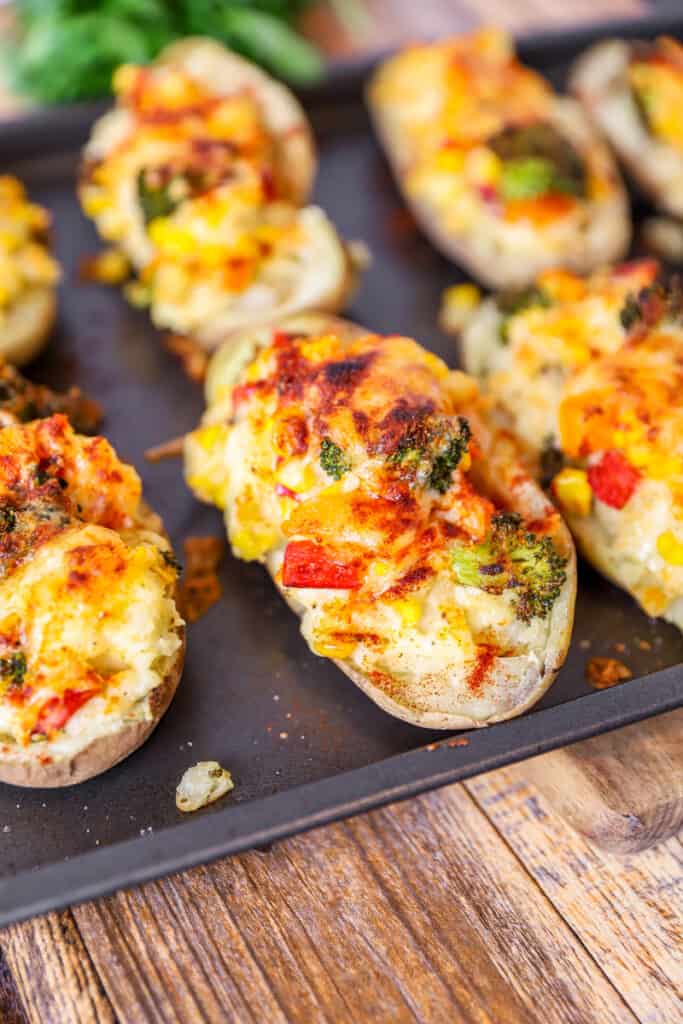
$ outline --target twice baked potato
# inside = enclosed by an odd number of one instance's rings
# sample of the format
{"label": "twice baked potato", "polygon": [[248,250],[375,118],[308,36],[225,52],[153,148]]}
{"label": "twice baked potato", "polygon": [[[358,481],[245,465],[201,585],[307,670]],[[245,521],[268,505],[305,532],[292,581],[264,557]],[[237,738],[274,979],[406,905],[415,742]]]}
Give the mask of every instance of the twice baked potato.
{"label": "twice baked potato", "polygon": [[667,286],[656,280],[658,266],[652,261],[641,261],[596,274],[587,281],[559,270],[541,277],[515,309],[508,300],[486,299],[463,330],[465,366],[480,377],[483,389],[493,397],[500,421],[515,432],[536,471],[550,487],[584,554],[598,569],[634,596],[648,615],[663,617],[683,629],[683,308],[680,285],[674,280]]}
{"label": "twice baked potato", "polygon": [[261,181],[266,197],[302,205],[309,197],[317,161],[307,116],[290,90],[256,66],[213,40],[198,37],[172,44],[149,66],[122,65],[112,80],[117,106],[97,121],[84,152],[79,192],[84,211],[92,217],[102,237],[120,246],[137,269],[146,266],[155,251],[146,229],[157,216],[165,216],[184,201],[239,177]]}
{"label": "twice baked potato", "polygon": [[131,753],[146,739],[166,709],[179,682],[184,656],[184,626],[174,602],[177,569],[160,520],[141,501],[141,483],[134,469],[120,462],[104,438],[76,435],[62,414],[0,430],[0,780],[17,785],[53,787],[74,784],[104,771]]}
{"label": "twice baked potato", "polygon": [[683,216],[683,45],[672,38],[662,37],[653,42],[629,41],[615,39],[597,43],[577,60],[570,77],[570,88],[607,139],[617,155],[639,186],[659,208],[677,216]]}
{"label": "twice baked potato", "polygon": [[353,283],[353,264],[333,225],[318,207],[301,208],[310,191],[315,170],[315,151],[305,114],[289,90],[256,67],[213,41],[197,38],[172,45],[149,67],[122,66],[113,78],[118,105],[97,123],[85,151],[79,194],[85,212],[93,218],[102,237],[120,247],[141,277],[127,292],[138,304],[148,305],[155,324],[191,336],[210,349],[233,330],[311,308],[334,311],[341,308]]}
{"label": "twice baked potato", "polygon": [[382,709],[417,726],[450,729],[482,725],[520,714],[544,693],[563,662],[571,633],[575,588],[574,547],[559,515],[514,458],[512,445],[488,426],[475,383],[408,338],[377,336],[346,322],[317,314],[287,320],[277,327],[247,332],[212,357],[206,382],[208,408],[201,426],[186,439],[186,479],[197,496],[223,509],[234,555],[265,563],[283,597],[302,619],[302,633],[314,653],[330,658]]}
{"label": "twice baked potato", "polygon": [[23,365],[36,356],[46,342],[55,320],[57,306],[56,287],[59,277],[59,267],[49,253],[47,242],[50,220],[49,214],[44,208],[29,202],[22,184],[13,176],[0,176],[0,357],[16,365]]}
{"label": "twice baked potato", "polygon": [[576,100],[558,96],[540,75],[518,62],[510,38],[500,30],[486,29],[434,43],[413,45],[387,60],[374,75],[368,90],[368,102],[374,125],[404,196],[422,228],[438,248],[488,286],[499,288],[526,286],[542,269],[561,264],[585,272],[624,254],[631,234],[627,199],[615,162]]}

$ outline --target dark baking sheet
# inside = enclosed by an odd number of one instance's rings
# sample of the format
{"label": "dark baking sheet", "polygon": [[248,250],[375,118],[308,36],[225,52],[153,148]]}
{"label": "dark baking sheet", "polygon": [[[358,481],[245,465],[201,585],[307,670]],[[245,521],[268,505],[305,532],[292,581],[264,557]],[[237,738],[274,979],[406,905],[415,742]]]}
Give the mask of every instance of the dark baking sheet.
{"label": "dark baking sheet", "polygon": [[[683,637],[672,627],[646,619],[629,598],[583,566],[571,655],[554,686],[535,710],[511,722],[463,735],[467,745],[452,745],[447,735],[419,730],[383,714],[330,663],[309,654],[296,624],[261,568],[227,558],[223,571],[224,598],[191,629],[184,680],[170,710],[145,748],[105,775],[69,790],[36,792],[0,786],[0,925],[274,839],[670,709],[683,702]],[[187,534],[222,533],[219,513],[197,504],[186,489],[177,464],[145,465],[144,449],[195,426],[202,408],[201,394],[159,344],[145,316],[128,308],[117,291],[76,283],[78,259],[98,248],[94,231],[79,212],[73,190],[78,147],[97,109],[88,107],[41,114],[0,130],[0,167],[21,174],[33,196],[54,212],[56,249],[64,268],[59,329],[47,354],[34,366],[35,377],[59,387],[75,382],[102,402],[107,413],[104,429],[121,454],[142,472],[148,501],[162,512],[177,548]],[[321,161],[316,197],[347,237],[367,240],[375,260],[349,313],[353,318],[379,331],[411,333],[453,363],[456,352],[434,323],[441,289],[460,275],[411,228],[370,131],[359,95],[366,66],[335,72],[328,87],[306,97],[320,143]],[[200,759],[215,759],[231,769],[237,784],[233,795],[187,819],[176,811],[173,792],[183,770]],[[560,82],[566,61],[597,34],[595,29],[560,38],[540,37],[523,44],[521,53]],[[592,655],[613,655],[617,641],[637,678],[611,690],[593,693],[584,681],[585,661]],[[683,29],[683,17],[639,24],[640,33]]]}

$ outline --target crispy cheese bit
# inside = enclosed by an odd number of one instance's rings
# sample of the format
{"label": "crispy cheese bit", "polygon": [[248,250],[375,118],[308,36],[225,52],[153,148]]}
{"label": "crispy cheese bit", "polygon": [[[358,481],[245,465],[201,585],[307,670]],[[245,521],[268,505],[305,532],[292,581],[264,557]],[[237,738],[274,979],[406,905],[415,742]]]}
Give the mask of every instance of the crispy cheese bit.
{"label": "crispy cheese bit", "polygon": [[113,286],[121,284],[129,278],[131,273],[131,266],[125,254],[119,249],[113,247],[104,250],[100,253],[82,259],[79,268],[79,277],[83,280]]}
{"label": "crispy cheese bit", "polygon": [[222,538],[210,536],[211,537],[188,537],[184,542],[185,565],[186,567],[184,579],[178,589],[178,607],[183,618],[190,623],[196,621],[212,607],[220,598],[222,591],[220,581],[217,575],[217,569],[224,554],[225,544]]}
{"label": "crispy cheese bit", "polygon": [[669,530],[659,535],[657,542],[657,550],[661,557],[669,564],[673,566],[683,566],[683,541],[679,540],[671,530]]}
{"label": "crispy cheese bit", "polygon": [[633,673],[624,663],[616,659],[607,657],[594,657],[589,660],[586,667],[586,677],[591,686],[597,689],[605,689],[631,678]]}
{"label": "crispy cheese bit", "polygon": [[481,301],[481,293],[478,287],[470,282],[451,286],[444,291],[442,295],[439,321],[442,328],[447,331],[457,332],[463,329],[473,313],[478,307]]}
{"label": "crispy cheese bit", "polygon": [[219,799],[234,788],[234,783],[229,772],[216,761],[204,761],[196,764],[185,771],[176,790],[176,805],[179,811],[186,813],[195,811]]}
{"label": "crispy cheese bit", "polygon": [[552,490],[564,510],[569,514],[583,517],[590,513],[592,505],[592,490],[588,480],[588,475],[583,469],[567,468],[560,471],[554,479],[552,485]]}

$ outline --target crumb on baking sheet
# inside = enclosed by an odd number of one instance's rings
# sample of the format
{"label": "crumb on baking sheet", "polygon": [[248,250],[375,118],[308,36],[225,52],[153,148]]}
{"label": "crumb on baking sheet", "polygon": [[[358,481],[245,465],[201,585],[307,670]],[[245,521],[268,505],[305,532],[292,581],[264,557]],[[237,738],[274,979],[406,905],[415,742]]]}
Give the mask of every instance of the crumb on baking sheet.
{"label": "crumb on baking sheet", "polygon": [[206,375],[209,357],[208,353],[199,345],[197,341],[187,336],[174,334],[166,334],[163,339],[164,347],[180,360],[183,371],[190,380],[197,382],[202,382]]}
{"label": "crumb on baking sheet", "polygon": [[588,682],[596,689],[605,689],[631,678],[633,674],[629,667],[617,659],[606,657],[592,657],[587,663],[585,673]]}
{"label": "crumb on baking sheet", "polygon": [[185,568],[183,579],[179,586],[178,599],[180,614],[189,623],[195,622],[219,600],[222,590],[216,571],[224,554],[226,546],[224,539],[216,536],[207,537],[187,537],[184,542]]}
{"label": "crumb on baking sheet", "polygon": [[176,806],[181,812],[188,813],[199,809],[219,799],[235,787],[230,772],[225,769],[216,761],[202,761],[192,766],[185,771],[176,790]]}

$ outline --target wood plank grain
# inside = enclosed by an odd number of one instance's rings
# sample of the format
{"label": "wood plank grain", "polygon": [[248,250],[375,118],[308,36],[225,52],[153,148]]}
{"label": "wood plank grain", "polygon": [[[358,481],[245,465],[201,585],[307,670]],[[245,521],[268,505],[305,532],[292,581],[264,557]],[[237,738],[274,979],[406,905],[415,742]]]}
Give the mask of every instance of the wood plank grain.
{"label": "wood plank grain", "polygon": [[652,1024],[672,1024],[683,1019],[683,971],[680,964],[683,947],[683,847],[676,837],[656,848],[624,859],[600,851],[567,826],[526,779],[524,763],[471,781],[465,785],[504,838],[640,1020]]}
{"label": "wood plank grain", "polygon": [[[16,1017],[17,1021],[27,1020],[33,1024],[114,1024],[115,1017],[70,912],[55,913],[4,929],[0,934],[0,946],[22,998],[25,1015]],[[2,1022],[13,1020],[2,1015]]]}
{"label": "wood plank grain", "polygon": [[613,853],[635,853],[678,833],[683,826],[683,708],[671,713],[526,761],[523,773],[562,816],[592,842]]}
{"label": "wood plank grain", "polygon": [[462,787],[453,788],[278,844],[267,854],[253,853],[74,909],[77,923],[116,1012],[122,1020],[175,1021],[293,1022],[392,1021],[398,1024],[445,1021],[484,1024],[587,1024],[632,1024],[636,1019]]}

